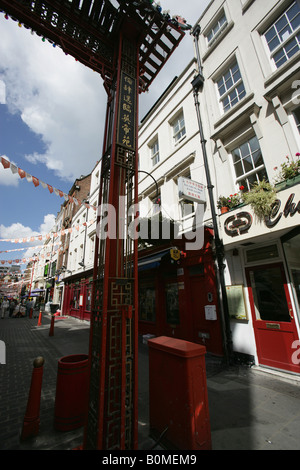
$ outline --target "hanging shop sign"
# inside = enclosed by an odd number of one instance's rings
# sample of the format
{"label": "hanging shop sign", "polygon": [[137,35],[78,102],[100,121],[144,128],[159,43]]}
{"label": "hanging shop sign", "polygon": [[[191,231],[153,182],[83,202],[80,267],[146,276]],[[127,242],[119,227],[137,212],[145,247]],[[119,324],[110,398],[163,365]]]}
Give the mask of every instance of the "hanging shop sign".
{"label": "hanging shop sign", "polygon": [[120,102],[119,106],[118,127],[117,144],[126,148],[133,151],[135,150],[136,118],[136,80],[123,72],[121,72],[120,89]]}
{"label": "hanging shop sign", "polygon": [[180,250],[179,250],[176,248],[172,248],[171,250],[170,248],[170,253],[171,259],[176,260],[174,261],[178,261],[180,258],[181,257]]}
{"label": "hanging shop sign", "polygon": [[205,185],[187,178],[179,177],[178,180],[178,185],[179,197],[193,202],[196,202],[201,204],[205,204],[206,202]]}

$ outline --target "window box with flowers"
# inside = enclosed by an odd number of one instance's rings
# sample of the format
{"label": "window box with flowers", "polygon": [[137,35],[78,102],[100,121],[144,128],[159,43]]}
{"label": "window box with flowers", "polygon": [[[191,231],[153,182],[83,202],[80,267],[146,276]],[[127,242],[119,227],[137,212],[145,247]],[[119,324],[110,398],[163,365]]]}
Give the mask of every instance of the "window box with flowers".
{"label": "window box with flowers", "polygon": [[277,197],[277,193],[275,187],[268,182],[264,180],[253,184],[250,191],[243,193],[243,200],[245,204],[250,205],[254,213],[260,221],[264,220],[268,216],[271,214],[273,207]]}
{"label": "window box with flowers", "polygon": [[[243,203],[243,201],[242,197],[240,193],[234,193],[236,194],[232,194],[229,196],[220,196],[217,202],[217,208],[221,210],[221,214],[228,212],[230,210],[235,208]],[[243,192],[244,188],[242,185],[239,189]]]}
{"label": "window box with flowers", "polygon": [[286,188],[294,185],[300,183],[300,153],[296,153],[295,158],[291,158],[288,156],[286,156],[286,161],[279,166],[281,167],[275,167],[274,170],[278,170],[279,172],[278,176],[275,178],[276,190],[282,190]]}

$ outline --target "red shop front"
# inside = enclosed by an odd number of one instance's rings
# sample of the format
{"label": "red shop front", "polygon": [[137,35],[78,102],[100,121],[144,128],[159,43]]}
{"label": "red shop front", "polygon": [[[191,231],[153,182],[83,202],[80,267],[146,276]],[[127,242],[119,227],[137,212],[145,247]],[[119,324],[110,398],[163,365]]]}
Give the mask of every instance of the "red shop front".
{"label": "red shop front", "polygon": [[176,241],[176,247],[163,245],[155,248],[142,250],[139,255],[139,335],[152,334],[156,336],[168,336],[204,345],[207,351],[215,355],[223,356],[222,330],[218,302],[218,292],[216,282],[215,265],[211,243],[212,239],[212,231],[206,227],[204,244],[201,250],[184,251],[185,244],[184,240]]}
{"label": "red shop front", "polygon": [[68,315],[72,316],[81,320],[90,320],[91,312],[92,288],[92,270],[72,276],[65,279],[64,298],[62,312],[63,315]]}

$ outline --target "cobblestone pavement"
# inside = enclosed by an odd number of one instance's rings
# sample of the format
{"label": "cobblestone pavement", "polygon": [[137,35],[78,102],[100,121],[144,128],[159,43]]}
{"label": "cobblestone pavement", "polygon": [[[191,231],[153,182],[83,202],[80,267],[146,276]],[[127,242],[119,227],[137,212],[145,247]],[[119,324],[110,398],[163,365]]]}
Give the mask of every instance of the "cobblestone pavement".
{"label": "cobblestone pavement", "polygon": [[[58,360],[62,357],[73,354],[88,354],[90,324],[73,318],[63,318],[55,321],[54,336],[49,336],[50,324],[50,316],[45,314],[39,327],[37,318],[0,319],[0,341],[4,341],[6,348],[6,364],[0,364],[0,450],[71,450],[81,445],[83,441],[83,427],[72,431],[62,432],[54,430],[54,414]],[[284,374],[271,373],[262,369],[238,365],[226,367],[217,359],[207,355],[206,360],[207,385],[213,450],[300,450],[299,432],[300,428],[300,378]],[[149,414],[148,347],[139,336],[139,392],[138,396],[139,422],[139,450],[162,450],[149,436]],[[38,436],[21,442],[20,439],[30,386],[34,359],[41,355],[44,359],[40,414],[40,424]]]}

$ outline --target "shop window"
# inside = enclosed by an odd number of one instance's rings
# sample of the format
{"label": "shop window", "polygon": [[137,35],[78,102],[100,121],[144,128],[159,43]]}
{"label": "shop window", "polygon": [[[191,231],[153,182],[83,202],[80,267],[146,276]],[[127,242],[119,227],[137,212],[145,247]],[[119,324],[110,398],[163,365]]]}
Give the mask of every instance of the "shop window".
{"label": "shop window", "polygon": [[91,307],[92,293],[92,287],[90,286],[88,288],[87,286],[86,295],[85,310],[87,311],[91,311]]}
{"label": "shop window", "polygon": [[80,286],[79,288],[74,288],[72,302],[72,308],[77,309],[79,309],[80,290]]}
{"label": "shop window", "polygon": [[191,276],[204,275],[204,263],[198,263],[200,264],[193,266],[191,266],[187,269],[189,269],[189,275]]}
{"label": "shop window", "polygon": [[276,260],[280,257],[279,256],[278,248],[276,244],[272,245],[271,245],[253,249],[247,250],[246,255],[247,263],[251,263],[253,262],[264,261]]}
{"label": "shop window", "polygon": [[139,285],[139,319],[143,321],[155,322],[156,318],[155,297],[156,299],[155,292],[155,287],[152,285]]}
{"label": "shop window", "polygon": [[285,11],[272,25],[265,33],[264,36],[270,53],[270,57],[276,68],[279,68],[295,54],[300,50],[300,9],[299,0],[297,0],[290,5]]}
{"label": "shop window", "polygon": [[298,108],[293,111],[293,115],[295,120],[296,126],[298,130],[298,131],[300,135],[300,107]]}
{"label": "shop window", "polygon": [[264,162],[258,139],[255,135],[254,137],[240,145],[232,151],[232,155],[237,184],[244,187],[245,192],[249,191],[255,182],[259,182],[263,180],[268,181],[267,173],[265,169]]}
{"label": "shop window", "polygon": [[172,325],[176,325],[180,324],[179,305],[178,285],[177,281],[172,283],[167,283],[165,287],[166,312],[166,320],[168,324]]}
{"label": "shop window", "polygon": [[293,291],[300,308],[300,260],[299,256],[300,244],[300,229],[296,228],[290,233],[283,237],[283,246],[284,252],[289,270],[292,283]]}
{"label": "shop window", "polygon": [[241,75],[239,67],[236,61],[225,70],[225,71],[216,81],[218,89],[221,104],[223,108],[224,114],[228,111],[240,101],[246,94],[244,84]]}

